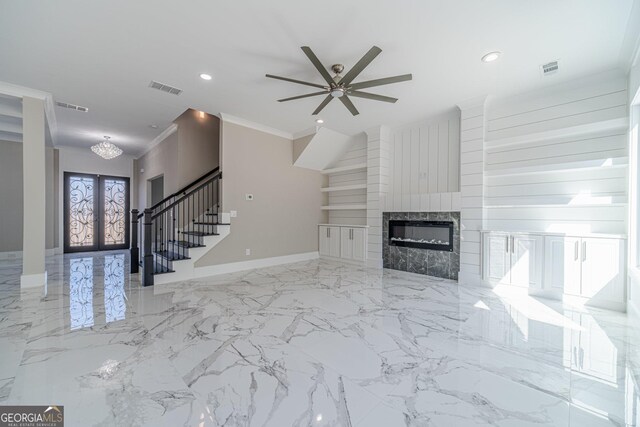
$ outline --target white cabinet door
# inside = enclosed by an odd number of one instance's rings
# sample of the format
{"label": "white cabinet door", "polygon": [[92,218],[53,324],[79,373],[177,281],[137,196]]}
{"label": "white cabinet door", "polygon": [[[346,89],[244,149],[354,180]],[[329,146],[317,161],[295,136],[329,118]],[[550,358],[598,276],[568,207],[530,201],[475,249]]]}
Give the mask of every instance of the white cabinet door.
{"label": "white cabinet door", "polygon": [[510,284],[510,264],[509,241],[509,235],[502,233],[486,233],[483,240],[484,258],[483,274],[485,280],[498,283]]}
{"label": "white cabinet door", "polygon": [[365,261],[367,252],[367,230],[363,228],[353,228],[352,235],[352,259],[360,261]]}
{"label": "white cabinet door", "polygon": [[532,289],[537,289],[541,288],[542,267],[541,258],[543,240],[541,236],[533,235],[516,235],[511,236],[511,258],[510,262],[511,284],[526,287]]}
{"label": "white cabinet door", "polygon": [[580,250],[581,238],[554,236],[547,236],[545,239],[545,266],[544,289],[554,291],[560,296],[564,293],[574,295],[579,295],[581,290],[581,267]]}
{"label": "white cabinet door", "polygon": [[325,226],[319,226],[319,254],[322,256],[329,256],[330,252],[329,245],[329,227]]}
{"label": "white cabinet door", "polygon": [[601,301],[608,302],[624,303],[624,286],[625,282],[624,275],[624,240],[620,239],[592,238],[582,238],[582,264],[582,296],[593,300],[589,302],[597,303]]}
{"label": "white cabinet door", "polygon": [[353,245],[351,237],[351,233],[353,229],[349,228],[344,228],[344,227],[340,229],[340,237],[341,245],[340,244],[341,251],[341,257],[345,259],[349,259],[353,258]]}
{"label": "white cabinet door", "polygon": [[341,238],[340,233],[341,227],[328,227],[329,231],[329,256],[334,257],[340,257],[341,253],[340,249]]}

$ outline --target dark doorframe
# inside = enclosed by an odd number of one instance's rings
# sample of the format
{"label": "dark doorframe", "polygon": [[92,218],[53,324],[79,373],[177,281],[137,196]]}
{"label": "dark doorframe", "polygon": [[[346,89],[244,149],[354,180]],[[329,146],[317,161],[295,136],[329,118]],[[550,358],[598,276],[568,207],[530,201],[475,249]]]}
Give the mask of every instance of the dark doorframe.
{"label": "dark doorframe", "polygon": [[128,177],[123,177],[65,172],[64,177],[64,253],[103,250],[125,249],[129,247],[130,223],[130,183]]}

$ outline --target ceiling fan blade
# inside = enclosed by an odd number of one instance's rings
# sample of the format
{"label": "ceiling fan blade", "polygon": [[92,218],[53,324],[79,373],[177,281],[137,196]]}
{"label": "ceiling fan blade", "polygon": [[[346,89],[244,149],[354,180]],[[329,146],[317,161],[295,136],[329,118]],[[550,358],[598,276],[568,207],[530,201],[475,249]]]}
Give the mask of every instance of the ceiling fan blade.
{"label": "ceiling fan blade", "polygon": [[381,49],[377,46],[373,46],[351,69],[347,72],[341,80],[340,83],[347,85],[352,81],[381,53]]}
{"label": "ceiling fan blade", "polygon": [[396,98],[385,96],[358,91],[349,91],[347,95],[352,96],[385,102],[394,103],[398,101],[398,99]]}
{"label": "ceiling fan blade", "polygon": [[351,112],[353,116],[355,116],[359,114],[359,112],[348,97],[348,96],[345,95],[339,98],[345,107]]}
{"label": "ceiling fan blade", "polygon": [[312,114],[312,115],[316,115],[322,111],[328,104],[333,98],[331,95],[328,95],[322,102],[318,107]]}
{"label": "ceiling fan blade", "polygon": [[412,74],[407,74],[391,77],[378,79],[356,83],[350,85],[350,89],[356,89],[354,90],[360,89],[378,86],[401,82],[405,81],[412,80]]}
{"label": "ceiling fan blade", "polygon": [[327,70],[320,61],[311,49],[311,48],[307,46],[300,47],[306,55],[308,57],[315,67],[320,73],[325,80],[329,85],[333,85],[335,83],[333,79]]}
{"label": "ceiling fan blade", "polygon": [[310,97],[326,94],[327,94],[327,91],[320,91],[322,92],[317,92],[303,95],[297,96],[281,99],[278,100],[278,102],[283,102],[293,100]]}
{"label": "ceiling fan blade", "polygon": [[295,83],[314,87],[319,88],[325,89],[327,87],[322,85],[303,81],[293,79],[289,78],[266,74],[266,77],[281,80]]}

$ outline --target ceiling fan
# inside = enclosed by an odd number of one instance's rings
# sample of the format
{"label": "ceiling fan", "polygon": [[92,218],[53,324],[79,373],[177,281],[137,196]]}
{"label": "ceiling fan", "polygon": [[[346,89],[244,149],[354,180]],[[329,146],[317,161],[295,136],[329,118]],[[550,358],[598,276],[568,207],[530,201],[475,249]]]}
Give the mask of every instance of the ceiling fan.
{"label": "ceiling fan", "polygon": [[360,114],[349,98],[350,96],[386,102],[395,103],[398,99],[360,91],[362,89],[394,83],[411,80],[413,75],[408,74],[354,83],[353,81],[382,51],[379,47],[373,46],[343,77],[341,74],[345,67],[341,64],[333,64],[330,69],[336,74],[332,77],[311,49],[307,46],[300,47],[325,80],[326,84],[320,84],[267,74],[266,77],[314,87],[322,89],[322,91],[281,99],[277,102],[282,102],[322,95],[328,95],[311,115],[316,115],[326,107],[334,98],[338,98],[342,103],[354,116]]}

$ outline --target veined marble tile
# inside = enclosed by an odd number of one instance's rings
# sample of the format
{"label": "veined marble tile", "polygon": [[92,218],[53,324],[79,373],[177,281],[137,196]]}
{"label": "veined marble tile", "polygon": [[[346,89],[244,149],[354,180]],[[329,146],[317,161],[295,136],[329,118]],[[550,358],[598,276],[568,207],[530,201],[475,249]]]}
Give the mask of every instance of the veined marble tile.
{"label": "veined marble tile", "polygon": [[4,404],[64,403],[69,425],[194,426],[463,426],[635,426],[640,410],[640,327],[624,314],[568,305],[555,301],[501,294],[491,289],[458,285],[455,281],[408,273],[316,260],[170,284],[154,288],[141,288],[138,276],[130,276],[126,251],[110,253],[76,254],[47,258],[49,284],[46,296],[40,290],[20,291],[20,263],[0,260],[0,401]]}

